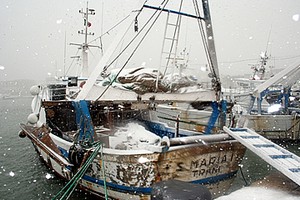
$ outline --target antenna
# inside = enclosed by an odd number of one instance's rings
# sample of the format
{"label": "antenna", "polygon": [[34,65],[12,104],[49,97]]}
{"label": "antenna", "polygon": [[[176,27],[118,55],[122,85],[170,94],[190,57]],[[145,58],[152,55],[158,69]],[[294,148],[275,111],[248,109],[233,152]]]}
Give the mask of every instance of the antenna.
{"label": "antenna", "polygon": [[254,68],[254,74],[253,72],[252,79],[255,80],[263,80],[265,77],[265,73],[266,69],[267,61],[269,58],[268,54],[267,56],[267,52],[269,44],[269,43],[272,27],[271,25],[271,27],[268,36],[268,38],[266,46],[266,50],[260,54],[260,59],[259,64],[255,65],[252,65],[253,70]]}
{"label": "antenna", "polygon": [[66,68],[66,29],[65,32],[65,36],[64,40],[65,38],[64,47],[64,53],[63,68],[63,75],[65,78],[66,74],[65,70]]}
{"label": "antenna", "polygon": [[267,52],[269,44],[270,37],[272,29],[272,24],[269,32],[266,48],[266,51],[265,51],[267,55]]}
{"label": "antenna", "polygon": [[87,4],[85,11],[84,9],[79,10],[79,13],[83,15],[84,25],[84,30],[82,30],[78,31],[78,34],[83,34],[84,36],[84,43],[82,44],[70,43],[70,45],[75,45],[79,46],[79,50],[80,48],[82,52],[82,69],[81,76],[86,78],[89,76],[88,69],[88,48],[91,47],[96,47],[100,48],[99,46],[91,45],[89,45],[87,39],[88,39],[88,35],[94,35],[94,33],[90,32],[88,32],[88,28],[90,28],[92,24],[89,21],[89,15],[95,15],[95,10],[93,9],[88,8],[88,1]]}

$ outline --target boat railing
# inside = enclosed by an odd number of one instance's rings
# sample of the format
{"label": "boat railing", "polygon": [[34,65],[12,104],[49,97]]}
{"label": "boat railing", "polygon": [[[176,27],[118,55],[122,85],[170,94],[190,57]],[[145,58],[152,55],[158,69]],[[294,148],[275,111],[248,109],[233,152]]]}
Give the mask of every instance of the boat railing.
{"label": "boat railing", "polygon": [[64,84],[50,84],[47,86],[48,90],[49,99],[52,100],[64,100],[66,97],[66,92],[67,86]]}
{"label": "boat railing", "polygon": [[51,100],[62,100],[71,99],[75,98],[79,91],[80,91],[80,87],[78,86],[74,86],[70,87],[65,84],[60,84],[62,83],[57,84],[57,83],[55,84],[48,84],[47,87],[47,95],[50,101]]}

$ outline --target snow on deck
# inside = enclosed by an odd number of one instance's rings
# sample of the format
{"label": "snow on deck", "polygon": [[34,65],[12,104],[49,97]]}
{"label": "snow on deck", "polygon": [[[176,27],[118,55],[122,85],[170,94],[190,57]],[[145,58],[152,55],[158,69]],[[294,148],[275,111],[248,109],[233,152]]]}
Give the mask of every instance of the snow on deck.
{"label": "snow on deck", "polygon": [[149,145],[154,146],[160,146],[161,142],[161,138],[153,133],[145,129],[145,127],[137,123],[129,123],[124,127],[120,127],[114,134],[114,135],[109,137],[109,140],[110,148],[124,150],[132,150],[145,149],[149,149]]}

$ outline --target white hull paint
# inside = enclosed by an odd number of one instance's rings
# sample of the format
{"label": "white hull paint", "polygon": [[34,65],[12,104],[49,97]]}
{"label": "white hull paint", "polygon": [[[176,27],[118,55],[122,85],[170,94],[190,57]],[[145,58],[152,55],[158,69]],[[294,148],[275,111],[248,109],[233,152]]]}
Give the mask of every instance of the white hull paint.
{"label": "white hull paint", "polygon": [[[103,158],[100,153],[93,162],[79,184],[82,188],[94,194],[101,196],[107,193],[109,197],[117,199],[150,199],[151,195],[151,188],[154,183],[171,179],[175,179],[187,182],[204,184],[210,191],[214,197],[222,196],[229,188],[238,170],[238,164],[241,160],[245,150],[243,146],[235,140],[203,144],[196,143],[171,147],[166,153],[153,152],[145,150],[139,152],[135,150],[118,150],[103,148]],[[72,172],[71,165],[66,157],[63,162],[59,156],[55,157],[50,155],[56,155],[48,148],[32,133],[23,129],[31,140],[44,162],[60,176],[68,180],[72,177]],[[62,140],[58,142],[54,138],[53,142],[66,147],[71,144],[67,141],[63,144]],[[105,174],[107,190],[104,189],[103,174]],[[68,149],[64,149],[60,146],[56,146],[67,153]],[[104,165],[104,173],[102,167]]]}
{"label": "white hull paint", "polygon": [[299,140],[300,138],[300,121],[299,117],[292,115],[243,115],[239,121],[239,128],[246,127],[254,130],[261,135],[269,139],[278,139]]}

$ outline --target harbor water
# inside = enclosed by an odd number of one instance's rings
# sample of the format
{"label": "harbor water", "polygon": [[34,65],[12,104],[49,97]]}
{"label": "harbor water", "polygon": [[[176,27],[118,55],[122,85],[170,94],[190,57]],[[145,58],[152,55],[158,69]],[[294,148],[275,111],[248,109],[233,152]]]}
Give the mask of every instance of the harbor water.
{"label": "harbor water", "polygon": [[[46,167],[39,157],[30,141],[26,138],[20,138],[18,135],[19,129],[19,123],[26,122],[28,114],[30,114],[31,98],[8,98],[0,100],[0,180],[0,200],[21,199],[30,199],[34,200],[39,199],[51,199],[66,183]],[[267,176],[278,173],[274,168],[252,153],[247,151],[240,170],[228,194],[217,199],[221,200],[250,199],[256,200],[263,199],[265,200],[279,198],[285,200],[290,200],[299,199],[300,197],[290,190],[280,187],[280,183],[286,185],[286,179],[278,182],[260,186],[258,183],[256,187],[248,186],[258,182]],[[70,199],[93,199],[95,198],[77,189]],[[300,155],[299,144],[284,144],[288,149],[293,152]],[[276,188],[283,188],[281,191]]]}
{"label": "harbor water", "polygon": [[[19,129],[19,123],[26,122],[28,115],[31,111],[30,107],[31,103],[31,98],[9,98],[0,100],[1,105],[0,110],[1,115],[0,118],[0,191],[0,200],[21,199],[27,200],[46,199],[51,199],[66,183],[61,179],[55,176],[45,165],[39,157],[32,144],[27,138],[20,138],[18,135]],[[88,199],[89,196],[80,192],[75,192],[71,199]]]}

